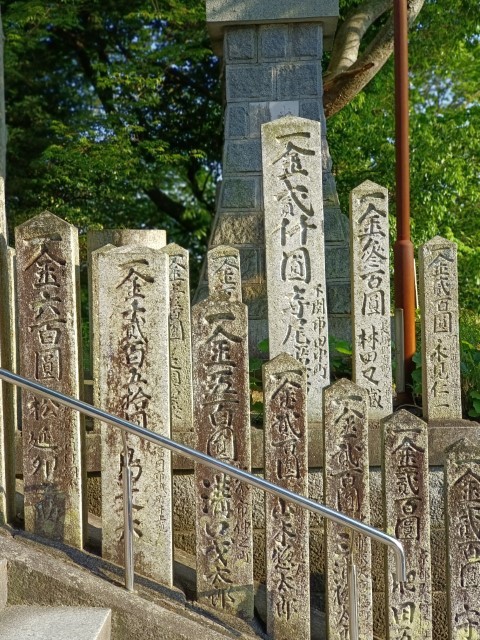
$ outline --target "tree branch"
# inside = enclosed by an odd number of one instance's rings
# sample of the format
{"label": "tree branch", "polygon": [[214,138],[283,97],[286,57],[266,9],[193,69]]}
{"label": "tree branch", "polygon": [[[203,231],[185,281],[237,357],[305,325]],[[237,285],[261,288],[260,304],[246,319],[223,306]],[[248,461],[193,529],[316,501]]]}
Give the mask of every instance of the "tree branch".
{"label": "tree branch", "polygon": [[357,60],[361,41],[369,27],[384,13],[392,8],[392,0],[366,0],[359,6],[354,8],[349,14],[336,33],[330,63],[326,73],[325,77],[337,75],[345,71],[353,65]]}
{"label": "tree branch", "polygon": [[[341,39],[338,44],[333,46],[336,51],[336,61],[333,66],[339,70],[334,74],[329,70],[325,76],[324,89],[324,110],[327,118],[335,114],[351,101],[379,71],[386,62],[393,51],[394,37],[393,15],[390,15],[386,23],[360,57],[358,57],[358,48],[355,39],[358,35],[361,24],[365,34],[369,18],[360,18],[356,23],[353,15],[348,18],[350,25],[357,24],[357,36],[353,37],[351,32],[355,29],[347,27],[346,32],[342,34],[340,28],[339,35]],[[413,23],[424,4],[425,0],[408,0],[409,24]],[[374,7],[379,11],[383,0],[367,0],[360,7],[362,15],[374,16]],[[356,54],[356,59],[349,67],[344,68],[350,55],[351,59]],[[369,13],[366,8],[369,4],[373,7]],[[392,0],[388,3],[392,6]]]}

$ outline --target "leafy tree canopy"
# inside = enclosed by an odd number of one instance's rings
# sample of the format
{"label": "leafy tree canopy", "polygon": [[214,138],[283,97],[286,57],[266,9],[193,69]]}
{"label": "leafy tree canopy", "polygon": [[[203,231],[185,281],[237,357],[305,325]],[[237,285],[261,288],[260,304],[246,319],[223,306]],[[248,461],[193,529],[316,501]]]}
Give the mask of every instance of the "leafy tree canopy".
{"label": "leafy tree canopy", "polygon": [[[2,0],[2,11],[5,35],[5,78],[8,128],[7,207],[11,227],[47,208],[80,227],[166,227],[170,239],[190,247],[197,256],[205,246],[211,219],[222,144],[219,62],[212,54],[205,28],[204,0]],[[479,311],[480,252],[478,164],[480,123],[478,46],[480,38],[477,11],[471,0],[408,0],[412,23],[410,45],[411,93],[412,233],[416,245],[439,233],[459,242],[462,304]],[[325,107],[329,120],[329,139],[340,195],[346,212],[349,191],[367,177],[388,187],[394,202],[394,153],[392,31],[392,0],[341,0],[341,19],[332,54],[325,62]]]}

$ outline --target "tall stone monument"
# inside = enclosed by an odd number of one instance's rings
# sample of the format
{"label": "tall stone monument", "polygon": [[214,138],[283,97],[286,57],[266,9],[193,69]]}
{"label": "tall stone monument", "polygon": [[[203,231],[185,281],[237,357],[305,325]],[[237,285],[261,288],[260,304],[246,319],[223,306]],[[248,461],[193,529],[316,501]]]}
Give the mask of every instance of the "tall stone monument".
{"label": "tall stone monument", "polygon": [[[207,26],[212,37],[214,51],[224,59],[226,100],[225,117],[225,140],[223,160],[223,181],[220,187],[216,214],[209,243],[210,248],[223,244],[233,245],[240,250],[243,298],[249,309],[249,338],[251,351],[267,336],[267,307],[265,274],[263,197],[260,129],[262,124],[289,114],[321,122],[323,185],[325,224],[327,283],[330,332],[337,336],[348,335],[350,304],[348,261],[348,218],[341,214],[327,144],[322,102],[323,91],[321,62],[324,45],[327,49],[333,40],[338,14],[338,0],[308,0],[301,2],[246,0],[207,0]],[[206,270],[195,299],[201,299],[206,289]]]}
{"label": "tall stone monument", "polygon": [[439,235],[420,247],[419,253],[420,297],[422,340],[422,390],[423,412],[425,420],[462,419],[460,371],[460,355],[458,289],[457,246]]}
{"label": "tall stone monument", "polygon": [[[78,233],[75,227],[46,211],[16,228],[20,371],[22,375],[54,390],[77,398],[81,389],[79,335]],[[83,430],[79,413],[50,399],[40,397],[29,392],[22,394],[22,421],[25,529],[29,532],[81,548],[83,544],[84,513],[82,493],[83,470],[82,455]]]}
{"label": "tall stone monument", "polygon": [[308,418],[319,423],[322,419],[322,390],[330,382],[325,272],[323,204],[322,200],[321,129],[319,123],[305,119],[289,116],[275,122],[266,124],[262,128],[263,187],[264,191],[266,272],[268,301],[268,327],[270,358],[286,351],[306,367],[308,392]]}

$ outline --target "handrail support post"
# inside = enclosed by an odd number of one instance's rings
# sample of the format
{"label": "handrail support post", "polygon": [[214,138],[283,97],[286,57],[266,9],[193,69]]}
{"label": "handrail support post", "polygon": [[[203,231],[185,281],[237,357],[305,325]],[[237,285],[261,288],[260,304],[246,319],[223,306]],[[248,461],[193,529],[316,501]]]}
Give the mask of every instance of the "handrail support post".
{"label": "handrail support post", "polygon": [[130,592],[134,590],[134,550],[133,545],[134,541],[132,493],[132,473],[130,465],[127,437],[126,432],[122,430],[123,452],[122,477],[123,485],[123,502],[124,524],[124,552],[125,574],[125,589]]}

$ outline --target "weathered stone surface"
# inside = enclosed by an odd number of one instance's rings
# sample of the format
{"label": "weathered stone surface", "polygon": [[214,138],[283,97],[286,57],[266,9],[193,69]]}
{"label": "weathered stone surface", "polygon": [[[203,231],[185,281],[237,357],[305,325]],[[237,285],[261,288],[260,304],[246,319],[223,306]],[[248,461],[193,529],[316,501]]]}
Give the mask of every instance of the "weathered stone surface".
{"label": "weathered stone surface", "polygon": [[262,214],[225,215],[222,216],[214,232],[213,239],[214,246],[221,245],[231,245],[250,244],[252,241],[261,246],[264,237],[263,220]]}
{"label": "weathered stone surface", "polygon": [[455,640],[463,638],[475,640],[480,637],[480,503],[480,448],[476,442],[464,439],[459,441],[449,449],[445,470],[446,503],[445,501],[447,541],[448,613],[449,638]]}
{"label": "weathered stone surface", "polygon": [[320,65],[317,63],[304,62],[306,63],[292,63],[279,66],[277,70],[277,89],[276,96],[278,100],[287,100],[293,95],[303,98],[322,96],[322,82]]}
{"label": "weathered stone surface", "polygon": [[170,400],[171,428],[172,438],[176,439],[181,434],[193,431],[193,397],[191,359],[190,285],[189,274],[189,252],[176,244],[171,243],[161,251],[169,256],[169,342],[170,364]]}
{"label": "weathered stone surface", "polygon": [[[109,245],[118,247],[122,246],[135,245],[149,247],[153,249],[162,249],[166,244],[166,232],[162,230],[118,229],[104,229],[100,230],[87,230],[87,255],[88,275],[89,301],[97,297],[92,280],[92,273],[94,269],[92,265],[92,255],[96,250]],[[95,324],[97,319],[93,311],[93,304],[89,305],[91,366],[93,372],[93,363],[98,357],[96,353],[98,330],[95,330]],[[94,404],[98,407],[98,398],[94,396]],[[99,424],[96,424],[96,429],[99,430]]]}
{"label": "weathered stone surface", "polygon": [[[310,640],[310,596],[308,512],[274,496],[267,494],[265,498],[266,526],[267,634],[279,640],[293,639]],[[265,446],[265,479],[296,493],[308,496],[308,443],[306,405],[306,371],[304,366],[287,354],[281,354],[263,366],[263,381],[265,416],[264,430]]]}
{"label": "weathered stone surface", "polygon": [[[197,447],[200,451],[248,471],[251,467],[248,376],[247,323],[247,307],[239,302],[232,302],[216,297],[211,297],[192,308],[193,379],[194,383],[194,421],[197,438]],[[253,613],[252,497],[250,488],[224,474],[196,464],[195,474],[196,494],[197,600],[224,611],[251,617]]]}
{"label": "weathered stone surface", "polygon": [[320,124],[299,118],[288,117],[263,126],[264,201],[270,353],[272,358],[282,352],[288,352],[306,366],[308,379],[308,414],[310,420],[320,421],[322,416],[322,400],[321,391],[329,382],[329,368],[323,225],[323,207],[321,185]]}
{"label": "weathered stone surface", "polygon": [[222,183],[222,187],[221,204],[224,209],[241,209],[251,211],[259,209],[260,205],[260,180],[256,177],[250,177],[248,178],[226,178]]}
{"label": "weathered stone surface", "polygon": [[230,102],[250,100],[275,100],[275,84],[274,67],[271,65],[228,65],[226,69],[227,93],[227,100]]}
{"label": "weathered stone surface", "polygon": [[229,300],[241,302],[242,300],[240,257],[239,251],[233,247],[221,245],[209,251],[207,255],[207,265],[209,288],[209,292],[210,296],[222,296]]}
{"label": "weathered stone surface", "polygon": [[287,56],[289,40],[289,30],[287,24],[277,24],[273,25],[260,26],[259,51],[259,58],[265,60],[274,60],[285,59]]}
{"label": "weathered stone surface", "polygon": [[[1,382],[0,387],[0,523],[10,522],[15,515],[14,503],[15,499],[15,434],[18,423],[18,393],[17,386]],[[1,298],[0,313],[0,362],[2,367],[14,372],[18,371],[16,345],[18,344],[16,318],[15,251],[6,244],[0,235],[0,294]]]}
{"label": "weathered stone surface", "polygon": [[[168,289],[169,257],[164,251],[139,246],[101,249],[95,253],[99,280],[97,285],[98,297],[97,307],[103,318],[99,326],[99,370],[97,375],[100,404],[107,411],[155,432],[170,436],[169,393],[169,373],[168,344],[169,327],[168,323],[169,301]],[[170,452],[131,436],[128,439],[128,457],[132,473],[136,571],[166,585],[172,585],[171,476]],[[122,471],[124,456],[120,431],[102,424],[102,548],[104,557],[121,565],[124,561]]]}
{"label": "weathered stone surface", "polygon": [[[289,115],[299,116],[320,122],[322,133],[321,155],[323,191],[323,200],[330,208],[325,220],[327,283],[349,285],[348,216],[341,215],[326,137],[326,123],[322,108],[321,61],[324,35],[329,33],[325,19],[310,13],[313,4],[303,2],[295,6],[277,2],[265,8],[254,2],[251,6],[242,1],[227,5],[214,0],[215,7],[211,16],[224,45],[226,98],[224,168],[224,186],[217,201],[217,209],[209,241],[209,248],[222,244],[236,246],[241,254],[243,299],[249,305],[252,321],[249,325],[249,345],[255,350],[259,338],[268,337],[267,316],[258,317],[259,306],[251,295],[247,301],[246,286],[264,283],[264,222],[260,182],[262,177],[257,145],[263,124]],[[333,314],[329,309],[329,317],[338,337],[344,333],[343,327],[349,327],[349,317],[339,318],[340,309],[347,311],[342,303]],[[207,271],[204,263],[200,284],[194,298],[197,303],[205,296]],[[244,24],[241,17],[245,12],[249,15],[264,16]],[[313,7],[315,13],[329,12],[325,5]],[[231,17],[224,23],[216,21],[221,15]],[[275,20],[264,20],[267,13],[275,14]]]}
{"label": "weathered stone surface", "polygon": [[388,551],[387,568],[387,605],[389,638],[432,639],[432,603],[428,455],[428,432],[426,423],[409,412],[402,410],[383,420],[383,493],[386,532],[395,537],[402,543],[406,555],[407,581],[401,584],[397,579],[395,560],[392,553]]}
{"label": "weathered stone surface", "polygon": [[388,193],[386,189],[370,181],[366,181],[350,193],[350,220],[352,308],[353,346],[353,381],[368,390],[369,398],[369,417],[374,420],[378,420],[392,413],[392,382],[390,300],[389,245],[388,205]]}
{"label": "weathered stone surface", "polygon": [[422,395],[423,415],[428,420],[462,418],[460,375],[460,355],[458,313],[458,294],[457,249],[456,244],[437,236],[422,246],[419,251],[420,298],[422,337]]}
{"label": "weathered stone surface", "polygon": [[[252,24],[277,26],[278,23],[301,23],[303,27],[310,22],[314,26],[321,26],[329,48],[332,43],[339,13],[338,0],[310,0],[299,3],[292,3],[285,0],[278,0],[274,3],[260,3],[255,0],[237,0],[234,4],[228,0],[207,0],[207,27],[212,38],[215,52],[221,54],[222,50],[222,35],[226,27],[233,25],[247,25],[242,28],[236,28],[235,31],[253,31]],[[246,41],[235,47],[233,51],[236,61],[252,59],[256,56],[256,51],[245,36]],[[294,49],[293,55],[301,57],[312,55],[312,51],[309,52],[307,46],[310,42],[307,35],[302,34],[296,38],[300,41]]]}
{"label": "weathered stone surface", "polygon": [[257,173],[261,171],[261,147],[259,139],[250,139],[248,140],[236,140],[228,141],[225,146],[224,170],[226,174],[249,173]]}
{"label": "weathered stone surface", "polygon": [[[366,390],[343,378],[324,390],[324,480],[325,504],[351,517],[370,523],[369,491],[368,432],[367,407],[368,395]],[[359,604],[359,638],[373,638],[371,571],[371,549],[370,540],[334,523],[326,521],[325,530],[326,562],[326,574],[327,626],[329,640],[343,640],[349,637],[349,617],[347,575],[348,561],[351,553],[353,563],[357,564]]]}
{"label": "weathered stone surface", "polygon": [[[17,274],[17,286],[19,310],[20,374],[55,390],[76,397],[80,395],[80,377],[78,273],[79,265],[77,229],[47,211],[16,228]],[[25,527],[27,531],[46,537],[61,540],[73,546],[82,547],[84,518],[82,495],[83,466],[82,461],[82,433],[80,415],[51,400],[24,393],[22,398],[23,464],[25,511]]]}

